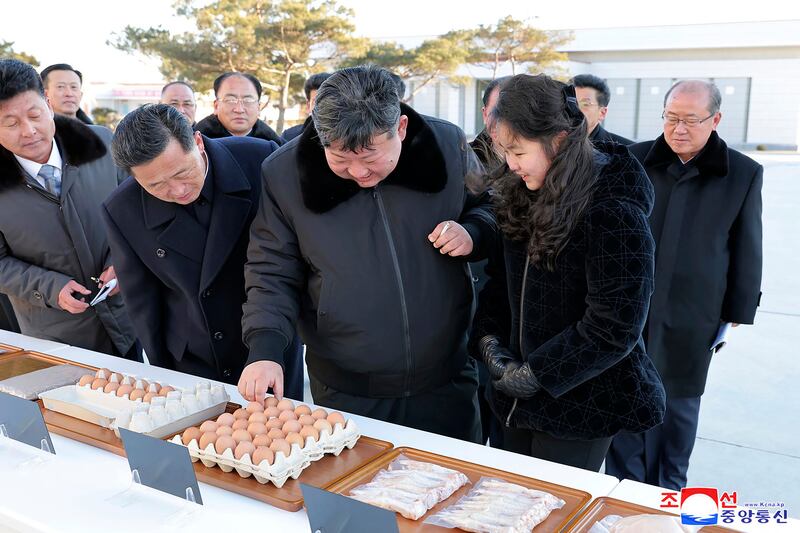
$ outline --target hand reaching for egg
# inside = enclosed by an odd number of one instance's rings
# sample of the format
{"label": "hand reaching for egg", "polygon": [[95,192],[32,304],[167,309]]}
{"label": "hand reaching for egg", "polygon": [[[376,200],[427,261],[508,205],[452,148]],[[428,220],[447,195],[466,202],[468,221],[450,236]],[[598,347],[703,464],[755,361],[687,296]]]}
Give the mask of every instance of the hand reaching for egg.
{"label": "hand reaching for egg", "polygon": [[272,361],[265,360],[252,363],[245,367],[238,383],[238,390],[243,397],[249,401],[259,401],[263,400],[269,388],[273,388],[273,394],[280,400],[283,394],[283,371],[281,365]]}

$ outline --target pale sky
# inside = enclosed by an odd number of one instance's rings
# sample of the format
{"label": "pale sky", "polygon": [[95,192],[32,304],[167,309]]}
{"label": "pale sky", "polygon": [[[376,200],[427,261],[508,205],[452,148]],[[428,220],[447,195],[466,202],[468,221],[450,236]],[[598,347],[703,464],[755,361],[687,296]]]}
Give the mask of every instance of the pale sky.
{"label": "pale sky", "polygon": [[[800,19],[800,2],[783,0],[761,0],[757,2],[678,0],[659,2],[641,0],[545,1],[517,0],[470,0],[448,1],[424,0],[395,0],[390,2],[373,0],[341,0],[341,4],[355,10],[356,32],[360,35],[384,39],[394,39],[433,36],[454,29],[475,27],[479,24],[490,24],[507,15],[529,20],[536,26],[547,29],[566,29],[596,27],[640,26]],[[102,1],[94,0],[65,1],[61,0],[7,1],[3,3],[0,21],[0,40],[13,41],[15,50],[34,54],[44,66],[52,63],[66,62],[81,70],[89,81],[160,83],[161,77],[154,62],[119,52],[105,44],[111,33],[129,25],[144,27],[163,25],[169,29],[185,29],[185,23],[173,17],[172,3],[167,0]]]}

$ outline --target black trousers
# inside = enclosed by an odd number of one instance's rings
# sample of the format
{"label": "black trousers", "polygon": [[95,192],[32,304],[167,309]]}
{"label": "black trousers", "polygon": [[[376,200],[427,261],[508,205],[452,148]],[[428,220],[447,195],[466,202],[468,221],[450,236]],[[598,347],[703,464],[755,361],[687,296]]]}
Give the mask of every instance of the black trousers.
{"label": "black trousers", "polygon": [[599,471],[612,439],[606,438],[587,440],[560,439],[545,433],[528,429],[509,428],[503,427],[503,448],[506,450],[566,465],[593,471]]}
{"label": "black trousers", "polygon": [[394,398],[373,398],[348,394],[330,388],[313,374],[309,373],[311,393],[315,404],[417,429],[476,443],[481,443],[481,434],[477,393],[478,380],[474,360],[468,359],[467,366],[448,383],[436,389],[408,397]]}
{"label": "black trousers", "polygon": [[686,486],[689,462],[696,438],[701,397],[683,398],[668,398],[666,404],[666,411],[663,423],[647,431],[637,434],[621,433],[615,437],[606,459],[606,473],[621,479],[629,479],[674,490],[680,490]]}

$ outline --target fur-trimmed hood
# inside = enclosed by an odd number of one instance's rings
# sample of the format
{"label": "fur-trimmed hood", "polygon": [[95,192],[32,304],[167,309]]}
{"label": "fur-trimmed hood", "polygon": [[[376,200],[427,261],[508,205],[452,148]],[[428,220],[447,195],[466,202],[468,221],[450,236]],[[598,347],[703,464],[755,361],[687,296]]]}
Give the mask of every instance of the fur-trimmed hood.
{"label": "fur-trimmed hood", "polygon": [[[447,182],[447,170],[445,159],[433,130],[424,118],[407,105],[401,103],[401,114],[408,117],[407,131],[397,165],[393,171],[382,183],[401,186],[421,192],[436,193],[443,190]],[[298,142],[296,153],[300,184],[304,203],[307,208],[318,214],[326,212],[355,195],[361,188],[353,181],[340,178],[328,166],[323,148],[312,121],[303,131]]]}
{"label": "fur-trimmed hood", "polygon": [[[723,177],[728,175],[729,169],[729,158],[727,144],[718,136],[717,131],[713,131],[703,149],[692,161],[699,171],[701,175],[705,176],[709,175]],[[679,161],[678,157],[669,146],[662,133],[654,142],[644,159],[643,166],[648,167],[668,166],[674,162]]]}
{"label": "fur-trimmed hood", "polygon": [[[195,126],[196,130],[210,138],[220,138],[232,136],[221,123],[217,115],[212,114],[199,121]],[[258,118],[251,131],[247,136],[275,142],[279,145],[283,144],[284,140],[270,127],[260,119]]]}
{"label": "fur-trimmed hood", "polygon": [[[103,157],[107,154],[107,147],[101,138],[89,127],[80,121],[56,115],[54,119],[55,123],[55,140],[60,150],[63,161],[74,166],[79,166],[90,163]],[[25,183],[25,176],[24,171],[12,153],[0,145],[0,191]]]}

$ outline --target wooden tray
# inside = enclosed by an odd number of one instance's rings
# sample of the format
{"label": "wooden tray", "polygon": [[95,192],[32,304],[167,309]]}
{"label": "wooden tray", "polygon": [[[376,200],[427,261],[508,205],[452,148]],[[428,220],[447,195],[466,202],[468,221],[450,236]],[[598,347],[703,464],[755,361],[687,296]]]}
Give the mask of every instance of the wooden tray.
{"label": "wooden tray", "polygon": [[15,352],[22,351],[22,349],[17,347],[12,346],[0,343],[0,355],[4,355]]}
{"label": "wooden tray", "polygon": [[57,365],[69,364],[91,370],[96,371],[96,368],[57,357],[37,352],[25,351],[20,351],[13,353],[3,354],[0,357],[0,380],[4,380],[16,376]]}
{"label": "wooden tray", "polygon": [[591,499],[591,495],[587,492],[471,463],[421,450],[401,447],[393,450],[374,461],[354,474],[326,489],[332,492],[348,495],[350,490],[371,480],[378,471],[386,467],[396,458],[402,454],[411,459],[432,463],[463,472],[472,482],[457,491],[446,500],[437,505],[416,521],[397,515],[398,526],[401,533],[457,531],[423,523],[425,519],[455,502],[472,489],[481,477],[491,477],[500,479],[526,487],[551,493],[567,502],[562,508],[554,511],[540,524],[535,528],[535,532],[562,532],[565,525],[576,516],[579,512]]}
{"label": "wooden tray", "polygon": [[[610,515],[630,516],[640,514],[656,514],[675,515],[668,512],[643,506],[609,497],[600,497],[593,501],[591,505],[578,516],[576,520],[567,531],[567,533],[587,533],[595,523]],[[719,533],[728,532],[733,533],[735,530],[719,526],[706,526],[700,529],[700,533]]]}

